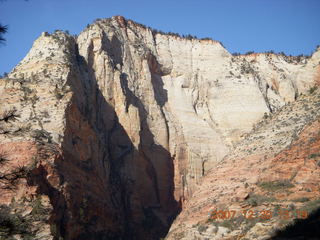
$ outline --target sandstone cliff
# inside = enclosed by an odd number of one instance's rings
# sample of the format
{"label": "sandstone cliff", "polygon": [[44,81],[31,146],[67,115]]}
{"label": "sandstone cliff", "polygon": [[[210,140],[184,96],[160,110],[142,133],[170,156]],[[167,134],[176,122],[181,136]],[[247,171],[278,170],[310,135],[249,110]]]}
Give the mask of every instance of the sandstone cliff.
{"label": "sandstone cliff", "polygon": [[[156,239],[165,236],[173,220],[206,174],[241,142],[247,133],[267,114],[274,113],[320,82],[320,49],[309,58],[300,60],[276,54],[253,54],[245,56],[233,56],[218,42],[211,40],[188,39],[173,35],[161,33],[121,17],[114,17],[109,19],[99,20],[89,26],[76,38],[58,30],[53,34],[43,33],[35,42],[29,53],[12,71],[7,78],[0,80],[0,147],[2,171],[0,201],[11,220],[24,219],[23,228],[14,230],[13,234],[26,234],[33,239]],[[292,140],[283,136],[283,144],[289,144]],[[3,230],[8,236],[9,226]]]}
{"label": "sandstone cliff", "polygon": [[[320,103],[320,91],[300,96],[296,102],[287,105],[275,114],[265,119],[236,147],[234,151],[212,169],[205,177],[172,226],[167,239],[271,239],[316,239],[313,237],[319,236],[319,213],[313,226],[309,221],[309,227],[299,231],[293,228],[291,232],[291,237],[280,237],[278,231],[294,223],[294,219],[304,219],[308,216],[300,216],[303,211],[309,216],[320,207],[319,191],[320,163],[320,117],[319,113]],[[235,211],[235,215],[231,217],[219,217],[215,219],[210,218],[210,214],[214,211]],[[271,216],[265,220],[263,213],[269,212]],[[244,211],[248,213],[244,216]]]}

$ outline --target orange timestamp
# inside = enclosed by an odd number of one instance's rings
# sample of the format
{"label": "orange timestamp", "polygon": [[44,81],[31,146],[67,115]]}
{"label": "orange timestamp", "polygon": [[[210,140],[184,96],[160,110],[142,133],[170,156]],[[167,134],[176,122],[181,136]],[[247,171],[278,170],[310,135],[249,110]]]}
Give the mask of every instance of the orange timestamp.
{"label": "orange timestamp", "polygon": [[209,220],[221,220],[232,219],[239,215],[242,216],[247,219],[255,219],[268,220],[272,218],[277,216],[282,219],[304,219],[308,217],[308,212],[305,210],[297,210],[299,209],[291,210],[285,209],[281,209],[277,211],[265,210],[256,211],[258,210],[238,210],[240,211],[232,210],[213,210],[210,214]]}

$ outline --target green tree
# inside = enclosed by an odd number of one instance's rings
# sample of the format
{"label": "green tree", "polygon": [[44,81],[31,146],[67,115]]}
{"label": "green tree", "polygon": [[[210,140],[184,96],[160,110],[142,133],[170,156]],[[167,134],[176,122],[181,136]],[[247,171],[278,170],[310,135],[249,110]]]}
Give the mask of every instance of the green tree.
{"label": "green tree", "polygon": [[5,41],[5,37],[4,39],[3,34],[5,34],[6,33],[8,28],[6,27],[8,26],[2,25],[0,22],[0,42],[4,42]]}

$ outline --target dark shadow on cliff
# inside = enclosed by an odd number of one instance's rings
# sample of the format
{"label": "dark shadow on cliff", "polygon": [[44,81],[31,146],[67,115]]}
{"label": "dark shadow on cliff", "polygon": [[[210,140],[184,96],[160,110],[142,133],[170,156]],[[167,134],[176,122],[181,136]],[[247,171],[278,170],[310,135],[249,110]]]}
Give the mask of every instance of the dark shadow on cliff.
{"label": "dark shadow on cliff", "polygon": [[[140,133],[140,143],[138,147],[138,151],[149,164],[148,168],[149,176],[153,178],[154,188],[156,190],[157,202],[154,204],[144,208],[144,212],[148,217],[145,222],[148,228],[157,226],[152,226],[154,221],[155,215],[153,211],[157,211],[166,205],[170,208],[165,211],[173,211],[167,219],[167,227],[168,229],[175,217],[181,210],[181,204],[174,199],[174,169],[173,160],[169,152],[162,146],[155,143],[153,135],[148,125],[147,120],[148,113],[140,99],[136,97],[134,93],[128,88],[128,74],[122,73],[120,79],[122,88],[127,102],[126,107],[127,111],[130,104],[131,104],[137,108],[139,112],[140,124],[141,128]],[[165,165],[165,173],[161,173],[165,176],[159,176],[159,170],[155,164],[159,164],[160,161],[163,169]],[[165,129],[168,133],[168,126],[166,125],[167,129]],[[164,114],[161,107],[161,114]],[[159,190],[159,185],[163,189]],[[165,235],[160,234],[164,237]]]}
{"label": "dark shadow on cliff", "polygon": [[299,239],[304,239],[309,240],[314,239],[312,240],[320,239],[320,208],[315,211],[314,211],[305,219],[296,219],[294,222],[283,229],[282,230],[278,230],[270,240],[274,240]]}
{"label": "dark shadow on cliff", "polygon": [[[76,68],[72,69],[68,77],[68,83],[74,93],[71,101],[66,110],[66,127],[62,144],[62,160],[57,163],[57,168],[63,180],[63,187],[62,192],[66,195],[64,213],[57,221],[61,235],[65,240],[98,239],[158,239],[165,236],[174,218],[180,210],[180,205],[175,200],[173,195],[174,187],[174,166],[169,152],[161,146],[156,144],[147,123],[147,113],[142,103],[129,89],[126,75],[121,75],[121,84],[127,100],[127,104],[132,104],[138,109],[141,122],[140,141],[139,148],[135,148],[130,138],[121,124],[114,109],[106,100],[98,85],[93,69],[93,56],[88,56],[88,62],[77,53],[74,61],[78,63]],[[153,164],[161,159],[165,161],[166,177],[160,179]],[[158,186],[167,187],[165,194]],[[121,55],[116,58],[116,62],[120,64]],[[113,44],[119,44],[115,38]]]}
{"label": "dark shadow on cliff", "polygon": [[164,84],[162,78],[162,76],[166,74],[163,72],[162,67],[158,62],[155,56],[150,53],[147,56],[147,60],[149,68],[151,75],[151,81],[153,88],[156,101],[158,105],[162,108],[168,100],[168,94],[166,89],[164,89]]}
{"label": "dark shadow on cliff", "polygon": [[[37,194],[44,194],[48,196],[53,209],[48,220],[51,226],[51,230],[55,229],[53,235],[55,235],[55,240],[57,235],[65,235],[65,230],[66,230],[64,226],[67,215],[67,205],[65,197],[58,189],[54,188],[48,180],[48,170],[41,164],[37,166],[29,172],[27,178],[27,182],[29,186],[37,186]],[[50,155],[54,154],[56,159],[56,164],[62,160],[58,150],[58,146],[53,144],[43,143],[37,143],[38,152],[38,156],[42,162],[46,162],[46,160]]]}
{"label": "dark shadow on cliff", "polygon": [[122,62],[123,57],[122,52],[122,44],[120,40],[115,36],[112,37],[111,41],[109,40],[104,31],[102,33],[102,50],[106,52],[112,61],[112,63],[114,67],[118,64],[123,65],[123,60]]}

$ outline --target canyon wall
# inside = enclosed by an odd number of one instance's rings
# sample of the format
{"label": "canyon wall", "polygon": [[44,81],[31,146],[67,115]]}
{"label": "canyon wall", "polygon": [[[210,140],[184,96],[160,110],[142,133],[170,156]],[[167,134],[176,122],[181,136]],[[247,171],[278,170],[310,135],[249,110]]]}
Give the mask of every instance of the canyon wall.
{"label": "canyon wall", "polygon": [[[42,213],[41,224],[34,224],[31,233],[33,239],[51,239],[157,239],[165,236],[173,220],[188,200],[206,174],[241,142],[247,133],[266,115],[274,113],[320,82],[320,50],[316,51],[310,58],[297,58],[273,54],[257,54],[233,56],[219,42],[211,40],[188,39],[173,35],[161,33],[119,16],[108,19],[99,20],[89,26],[75,38],[59,30],[53,34],[43,33],[34,43],[28,54],[12,71],[7,78],[0,80],[1,103],[0,136],[3,171],[0,175],[2,187],[1,202],[32,222],[36,222]],[[33,211],[35,204],[41,209],[40,213]]]}
{"label": "canyon wall", "polygon": [[[202,180],[197,189],[173,224],[166,239],[198,239],[202,240],[209,239],[217,240],[224,239],[272,239],[276,240],[287,239],[314,239],[318,238],[320,200],[319,195],[320,151],[320,90],[315,90],[312,94],[300,95],[296,101],[288,104],[277,112],[259,122],[257,128],[251,131],[243,141],[237,145],[233,152],[216,165]],[[220,211],[232,213],[223,217]],[[291,228],[284,235],[281,231],[285,233],[287,227]],[[220,214],[213,215],[214,210]],[[300,223],[305,227],[299,227]]]}

